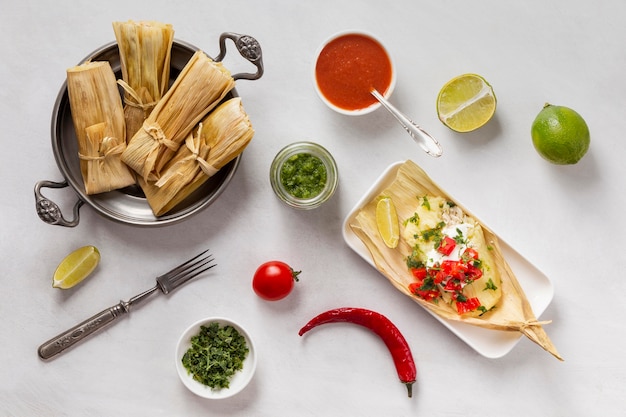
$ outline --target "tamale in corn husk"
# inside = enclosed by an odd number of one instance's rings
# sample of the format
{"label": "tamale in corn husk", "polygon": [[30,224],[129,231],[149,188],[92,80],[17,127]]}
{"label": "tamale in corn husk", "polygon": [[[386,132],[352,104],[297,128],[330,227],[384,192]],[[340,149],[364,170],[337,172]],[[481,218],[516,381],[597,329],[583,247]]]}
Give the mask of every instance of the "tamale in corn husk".
{"label": "tamale in corn husk", "polygon": [[[349,221],[349,226],[367,248],[377,269],[386,277],[395,288],[438,316],[449,320],[462,322],[483,328],[507,331],[515,331],[521,333],[560,360],[563,360],[541,325],[549,322],[539,322],[535,316],[525,294],[513,272],[502,254],[497,237],[493,232],[435,184],[420,167],[411,161],[407,161],[399,167],[395,179],[370,201],[365,204]],[[460,207],[465,214],[471,216],[481,226],[485,241],[489,245],[495,267],[499,273],[502,295],[495,307],[483,315],[476,317],[460,315],[446,303],[436,303],[424,300],[409,291],[409,286],[414,279],[406,264],[406,258],[411,254],[412,248],[403,238],[395,249],[386,246],[381,238],[377,227],[375,210],[378,200],[383,197],[390,197],[394,202],[401,224],[414,215],[418,197],[425,195],[440,196]]]}
{"label": "tamale in corn husk", "polygon": [[253,137],[254,131],[240,99],[236,97],[221,104],[202,120],[196,129],[190,133],[186,139],[185,143],[163,169],[161,177],[158,181],[146,181],[140,177],[139,182],[155,215],[159,216],[167,213],[202,185],[213,175],[235,158],[242,153]]}
{"label": "tamale in corn husk", "polygon": [[118,45],[122,72],[122,79],[117,82],[124,88],[124,109],[126,122],[127,138],[131,139],[139,129],[158,101],[163,97],[169,86],[171,50],[174,37],[174,31],[172,25],[153,21],[143,21],[137,22],[130,20],[125,22],[113,22],[113,28]]}
{"label": "tamale in corn husk", "polygon": [[174,155],[187,136],[203,117],[216,106],[234,86],[235,82],[230,73],[221,63],[214,61],[201,51],[197,51],[185,66],[172,86],[157,104],[143,124],[141,129],[131,138],[126,149],[122,155],[122,160],[145,179],[150,181],[158,180],[160,172],[165,165]]}
{"label": "tamale in corn husk", "polygon": [[122,103],[115,76],[108,61],[90,62],[67,69],[67,87],[72,117],[77,139],[81,170],[87,194],[101,193],[125,187],[135,183],[134,173],[119,159],[126,146],[125,123]]}

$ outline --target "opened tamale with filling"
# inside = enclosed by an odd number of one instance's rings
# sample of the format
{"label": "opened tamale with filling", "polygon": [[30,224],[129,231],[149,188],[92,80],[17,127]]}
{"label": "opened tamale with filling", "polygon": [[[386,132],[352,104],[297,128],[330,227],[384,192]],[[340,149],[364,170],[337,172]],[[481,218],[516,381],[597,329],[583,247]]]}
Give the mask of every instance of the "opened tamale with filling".
{"label": "opened tamale with filling", "polygon": [[175,156],[166,164],[158,181],[149,181],[139,178],[139,182],[155,215],[159,216],[167,213],[197,189],[224,166],[242,153],[253,137],[254,130],[238,96],[221,104],[202,120],[198,125],[186,138],[185,145],[180,147]]}
{"label": "opened tamale with filling", "polygon": [[124,109],[126,122],[127,138],[130,139],[141,127],[144,121],[167,90],[169,86],[171,51],[174,35],[173,25],[152,21],[141,21],[137,22],[130,20],[125,22],[113,22],[113,28],[118,45],[121,65],[122,77],[118,82],[124,89]]}
{"label": "opened tamale with filling", "polygon": [[215,62],[202,51],[197,51],[185,66],[174,83],[148,116],[139,130],[130,140],[126,149],[122,155],[122,160],[145,179],[151,181],[158,180],[161,170],[174,155],[182,143],[195,126],[218,104],[234,86],[235,82],[230,73],[220,62]]}
{"label": "opened tamale with filling", "polygon": [[121,155],[126,147],[126,131],[123,107],[115,76],[108,61],[98,61],[78,65],[67,70],[67,87],[72,117],[77,139],[81,171],[87,194],[95,194],[109,191],[135,184],[135,175],[121,160]]}
{"label": "opened tamale with filling", "polygon": [[[538,320],[524,291],[504,256],[497,235],[442,189],[413,161],[408,160],[400,165],[392,181],[386,184],[349,219],[349,227],[366,247],[376,267],[395,288],[440,318],[496,331],[519,332],[558,359],[563,360],[543,327],[548,322]],[[384,199],[390,199],[396,208],[399,225],[402,230],[396,247],[387,246],[382,237],[377,222],[378,203]]]}

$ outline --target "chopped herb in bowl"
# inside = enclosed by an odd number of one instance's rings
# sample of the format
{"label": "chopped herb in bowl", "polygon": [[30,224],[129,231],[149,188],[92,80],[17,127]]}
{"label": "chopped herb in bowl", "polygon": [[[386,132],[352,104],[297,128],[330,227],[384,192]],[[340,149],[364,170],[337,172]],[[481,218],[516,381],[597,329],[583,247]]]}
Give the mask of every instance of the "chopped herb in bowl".
{"label": "chopped herb in bowl", "polygon": [[231,378],[239,371],[243,369],[244,361],[249,352],[245,337],[233,326],[226,324],[222,326],[217,322],[212,322],[205,325],[201,325],[199,333],[191,337],[191,346],[182,357],[182,363],[189,374],[193,375],[193,379],[215,390],[230,387]]}
{"label": "chopped herb in bowl", "polygon": [[256,369],[257,357],[253,340],[245,328],[238,323],[227,318],[214,316],[201,319],[187,327],[178,340],[175,351],[175,362],[176,370],[183,385],[193,393],[201,397],[214,400],[232,397],[242,391],[252,379]]}

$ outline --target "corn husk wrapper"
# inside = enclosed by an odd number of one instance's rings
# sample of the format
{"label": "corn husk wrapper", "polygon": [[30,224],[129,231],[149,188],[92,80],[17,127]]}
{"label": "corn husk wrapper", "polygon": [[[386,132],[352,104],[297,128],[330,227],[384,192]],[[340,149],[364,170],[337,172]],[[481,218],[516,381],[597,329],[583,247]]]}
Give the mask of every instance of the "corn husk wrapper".
{"label": "corn husk wrapper", "polygon": [[185,143],[163,169],[162,177],[157,181],[146,181],[140,178],[139,183],[155,215],[159,216],[167,213],[202,185],[212,176],[228,163],[241,154],[254,135],[254,130],[244,109],[240,97],[235,97],[223,103],[201,121],[198,126],[186,139]]}
{"label": "corn husk wrapper", "polygon": [[137,22],[130,20],[126,22],[113,22],[113,28],[118,45],[123,78],[117,82],[125,89],[124,97],[127,138],[131,139],[139,129],[158,101],[163,97],[169,86],[171,51],[174,35],[173,25],[152,21],[143,21]]}
{"label": "corn husk wrapper", "polygon": [[134,173],[120,161],[121,154],[126,146],[125,136],[126,130],[122,103],[115,77],[109,62],[90,62],[67,69],[67,87],[73,123],[77,137],[81,171],[87,194],[95,194],[109,191],[135,184]]}
{"label": "corn husk wrapper", "polygon": [[174,156],[180,145],[200,120],[218,104],[234,86],[235,82],[230,73],[221,63],[214,61],[201,51],[197,51],[191,58],[168,91],[157,104],[143,124],[141,129],[131,138],[125,151],[122,155],[122,160],[145,179],[151,181],[158,180],[160,172],[167,162]]}
{"label": "corn husk wrapper", "polygon": [[[359,211],[349,224],[351,228],[368,249],[377,268],[398,290],[440,317],[485,328],[508,331],[518,331],[560,360],[562,359],[541,325],[550,322],[539,322],[535,316],[523,290],[514,274],[502,254],[497,237],[494,233],[436,185],[421,168],[411,161],[406,161],[399,169],[393,182]],[[411,247],[402,239],[395,249],[388,248],[381,239],[377,227],[375,211],[378,200],[383,196],[392,197],[401,223],[412,216],[418,201],[416,197],[424,195],[441,196],[456,203],[468,215],[472,216],[482,227],[486,242],[493,248],[492,253],[502,281],[502,296],[495,308],[479,317],[459,316],[455,310],[445,303],[436,304],[422,299],[410,293],[408,289],[409,284],[414,281],[406,265],[406,258],[411,252]]]}

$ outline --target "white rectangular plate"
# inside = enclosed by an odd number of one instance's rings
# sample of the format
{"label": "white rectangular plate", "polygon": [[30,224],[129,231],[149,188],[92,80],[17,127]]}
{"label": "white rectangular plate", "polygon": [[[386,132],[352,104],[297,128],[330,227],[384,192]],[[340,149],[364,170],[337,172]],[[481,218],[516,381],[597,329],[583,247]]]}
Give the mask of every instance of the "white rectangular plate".
{"label": "white rectangular plate", "polygon": [[[536,317],[540,316],[550,303],[554,295],[554,291],[551,280],[504,241],[498,237],[503,255],[517,278],[526,295]],[[488,358],[499,358],[509,353],[522,337],[521,333],[487,329],[442,318],[427,310],[432,315],[457,336],[480,354]],[[375,268],[376,267],[366,247],[350,228],[349,224],[363,207],[384,189],[392,183],[396,176],[397,171],[404,162],[396,162],[388,167],[347,216],[343,224],[343,237],[348,246]]]}

